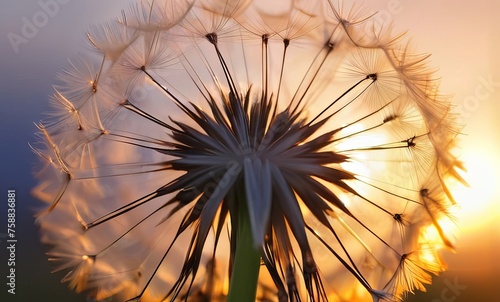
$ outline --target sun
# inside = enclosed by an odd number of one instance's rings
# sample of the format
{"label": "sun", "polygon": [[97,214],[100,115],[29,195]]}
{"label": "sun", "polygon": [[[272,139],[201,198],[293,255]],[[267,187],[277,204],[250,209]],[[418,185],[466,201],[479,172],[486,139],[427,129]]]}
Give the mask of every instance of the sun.
{"label": "sun", "polygon": [[471,149],[464,149],[461,159],[465,164],[466,171],[465,178],[469,185],[468,187],[454,179],[448,179],[447,182],[459,207],[458,211],[454,214],[459,222],[461,234],[473,233],[489,225],[500,216],[500,210],[495,205],[494,200],[499,197],[498,180],[494,177],[495,173],[495,167],[494,162],[498,165],[496,156],[489,150],[475,150]]}

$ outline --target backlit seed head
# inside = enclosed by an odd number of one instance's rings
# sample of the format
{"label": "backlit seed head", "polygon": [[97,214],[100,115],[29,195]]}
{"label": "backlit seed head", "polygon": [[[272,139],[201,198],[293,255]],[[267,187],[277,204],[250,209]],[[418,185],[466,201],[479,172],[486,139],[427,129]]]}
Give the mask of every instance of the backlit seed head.
{"label": "backlit seed head", "polygon": [[461,167],[451,152],[457,131],[450,112],[450,102],[439,94],[436,78],[426,64],[427,56],[414,54],[399,33],[372,23],[370,16],[356,7],[351,9],[328,0],[298,1],[203,0],[143,1],[132,6],[116,21],[94,28],[87,34],[95,53],[77,60],[65,70],[52,100],[55,109],[51,118],[39,126],[43,146],[34,148],[46,165],[39,174],[40,182],[33,193],[48,204],[36,217],[42,231],[42,241],[52,246],[49,256],[57,270],[69,271],[64,280],[77,291],[89,291],[97,300],[116,295],[118,300],[143,301],[181,300],[196,301],[224,301],[228,293],[230,269],[235,258],[235,237],[242,224],[237,215],[243,209],[248,214],[253,244],[261,256],[257,295],[258,301],[396,301],[431,282],[430,274],[439,274],[444,268],[438,250],[453,247],[453,238],[447,233],[453,199],[444,182],[446,176],[460,178],[456,170]]}

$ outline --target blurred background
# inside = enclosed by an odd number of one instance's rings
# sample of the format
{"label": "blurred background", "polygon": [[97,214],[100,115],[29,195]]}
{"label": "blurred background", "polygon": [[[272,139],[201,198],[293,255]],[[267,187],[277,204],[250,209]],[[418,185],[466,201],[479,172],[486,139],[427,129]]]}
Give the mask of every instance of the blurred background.
{"label": "blurred background", "polygon": [[[457,253],[445,252],[444,257],[449,269],[434,280],[427,292],[408,296],[408,302],[444,302],[497,301],[500,294],[500,262],[497,257],[500,252],[500,37],[500,0],[444,0],[440,1],[376,0],[365,3],[367,11],[379,12],[374,18],[379,22],[393,22],[397,30],[407,30],[418,52],[431,53],[431,66],[439,68],[437,76],[441,78],[441,91],[452,96],[458,121],[465,125],[460,136],[461,147],[458,151],[468,171],[464,176],[470,184],[470,188],[450,184],[462,208],[456,215],[458,223]],[[117,0],[100,1],[96,0],[42,0],[38,1],[3,1],[0,13],[0,106],[0,168],[0,223],[0,272],[2,279],[0,293],[0,301],[87,301],[85,297],[76,295],[60,284],[61,274],[51,274],[45,255],[46,248],[40,245],[38,230],[34,224],[33,211],[38,203],[29,193],[35,184],[33,172],[38,160],[27,144],[36,140],[33,133],[37,130],[33,123],[41,120],[48,109],[48,98],[52,93],[52,85],[56,80],[56,73],[64,67],[68,58],[75,58],[78,52],[83,51],[85,35],[88,25],[101,23],[119,15],[129,1]],[[7,295],[6,279],[7,273],[6,225],[7,193],[8,189],[15,189],[17,194],[16,253],[16,295]]]}

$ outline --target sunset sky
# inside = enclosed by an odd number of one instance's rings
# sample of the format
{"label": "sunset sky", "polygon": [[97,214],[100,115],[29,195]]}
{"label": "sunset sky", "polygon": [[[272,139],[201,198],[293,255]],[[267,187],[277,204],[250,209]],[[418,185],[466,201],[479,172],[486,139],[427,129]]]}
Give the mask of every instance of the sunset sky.
{"label": "sunset sky", "polygon": [[[375,0],[366,5],[367,11],[380,12],[374,17],[386,22],[394,22],[395,29],[407,31],[417,52],[430,53],[430,65],[439,69],[435,75],[440,78],[442,93],[453,96],[457,121],[464,126],[459,137],[458,153],[468,171],[462,175],[470,183],[470,189],[454,183],[450,184],[462,209],[456,213],[458,229],[457,254],[445,252],[448,270],[435,280],[428,293],[410,297],[409,301],[442,301],[455,295],[455,302],[492,301],[500,294],[500,263],[497,258],[500,251],[500,24],[500,2],[493,0],[445,0],[439,1]],[[33,209],[37,209],[37,202],[30,194],[30,189],[36,184],[32,173],[37,160],[27,143],[34,141],[36,128],[33,123],[44,118],[43,114],[48,108],[48,99],[58,71],[65,66],[68,58],[73,58],[81,51],[85,52],[85,32],[89,25],[101,23],[119,15],[129,1],[117,0],[100,1],[96,0],[43,0],[39,1],[4,1],[0,16],[0,104],[4,107],[0,112],[1,162],[0,179],[1,189],[6,198],[8,188],[17,191],[17,234],[19,241],[17,253],[17,299],[7,301],[30,301],[42,296],[50,297],[50,301],[87,301],[72,293],[60,284],[61,274],[52,275],[44,254],[45,250],[39,243],[37,229],[33,224]],[[1,202],[0,235],[1,239],[0,264],[2,275],[6,272],[5,231],[6,203]],[[4,298],[7,292],[3,281],[0,296]],[[34,29],[26,21],[36,25]],[[40,5],[50,2],[52,6]]]}

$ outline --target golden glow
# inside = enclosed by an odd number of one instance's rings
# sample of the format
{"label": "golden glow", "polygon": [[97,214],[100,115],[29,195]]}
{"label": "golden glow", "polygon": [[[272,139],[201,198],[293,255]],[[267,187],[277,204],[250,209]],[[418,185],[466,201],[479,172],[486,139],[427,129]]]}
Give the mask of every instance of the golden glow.
{"label": "golden glow", "polygon": [[[436,227],[432,224],[421,230],[418,241],[420,245],[424,248],[428,246],[441,248],[445,246],[443,241]],[[451,237],[457,233],[457,227],[452,220],[446,218],[439,219],[438,222],[439,225],[443,231],[443,233],[449,237]]]}
{"label": "golden glow", "polygon": [[[438,273],[446,269],[446,264],[442,261],[441,252],[446,247],[437,228],[432,223],[426,227],[422,228],[418,238],[419,249],[417,256],[422,266],[427,270],[429,270],[434,273]],[[456,225],[451,220],[446,217],[438,220],[439,225],[443,231],[445,235],[449,238],[457,233]]]}
{"label": "golden glow", "polygon": [[459,205],[460,209],[456,216],[459,222],[461,232],[471,232],[481,228],[495,220],[500,214],[500,209],[494,205],[495,194],[495,190],[498,190],[498,180],[492,175],[496,175],[494,163],[497,163],[497,157],[486,151],[486,154],[480,154],[476,152],[465,153],[462,159],[466,164],[466,180],[470,186],[468,187],[453,179],[446,180],[454,197]]}
{"label": "golden glow", "polygon": [[421,255],[421,259],[424,260],[425,263],[433,263],[437,261],[434,251],[428,250],[423,250],[420,255]]}

